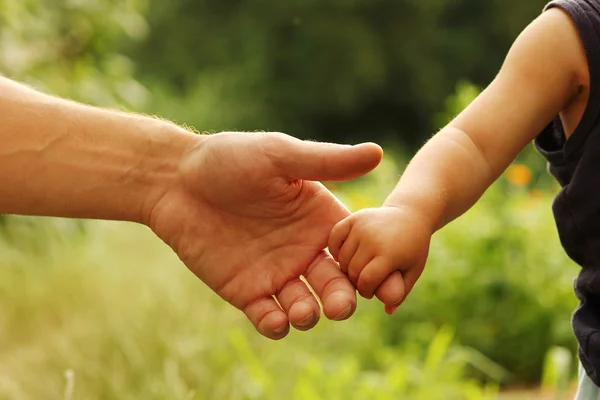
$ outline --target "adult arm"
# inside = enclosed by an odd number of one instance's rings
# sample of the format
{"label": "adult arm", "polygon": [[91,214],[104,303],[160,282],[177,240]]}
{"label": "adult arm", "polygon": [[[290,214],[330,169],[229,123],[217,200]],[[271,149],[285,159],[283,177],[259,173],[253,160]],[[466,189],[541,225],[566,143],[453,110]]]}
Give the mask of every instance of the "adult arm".
{"label": "adult arm", "polygon": [[353,313],[356,303],[355,290],[325,250],[330,229],[350,212],[317,180],[346,180],[363,175],[375,167],[381,159],[381,148],[372,144],[346,146],[302,141],[280,133],[223,133],[207,136],[197,135],[168,122],[144,116],[96,108],[46,95],[7,79],[0,79],[0,213],[132,221],[146,224],[173,249],[190,269],[220,296],[245,313],[259,332],[277,340],[288,333],[289,323],[301,330],[311,329],[320,317],[320,306],[300,277],[304,276],[321,299],[326,316],[338,320],[347,318]]}

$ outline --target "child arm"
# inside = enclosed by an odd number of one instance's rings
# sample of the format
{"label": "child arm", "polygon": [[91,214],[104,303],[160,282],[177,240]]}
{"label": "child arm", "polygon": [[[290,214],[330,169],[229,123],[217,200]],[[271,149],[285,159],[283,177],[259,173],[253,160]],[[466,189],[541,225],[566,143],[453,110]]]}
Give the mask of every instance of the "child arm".
{"label": "child arm", "polygon": [[557,114],[568,108],[569,104],[589,92],[589,75],[585,52],[574,24],[568,15],[559,9],[550,9],[529,25],[514,42],[499,72],[491,84],[458,116],[424,145],[411,161],[393,192],[386,199],[382,208],[361,211],[342,221],[333,229],[330,239],[330,251],[353,282],[362,296],[369,298],[374,294],[388,306],[399,304],[411,290],[422,271],[427,257],[430,237],[434,232],[461,215],[471,207],[517,156],[519,152],[539,134]]}

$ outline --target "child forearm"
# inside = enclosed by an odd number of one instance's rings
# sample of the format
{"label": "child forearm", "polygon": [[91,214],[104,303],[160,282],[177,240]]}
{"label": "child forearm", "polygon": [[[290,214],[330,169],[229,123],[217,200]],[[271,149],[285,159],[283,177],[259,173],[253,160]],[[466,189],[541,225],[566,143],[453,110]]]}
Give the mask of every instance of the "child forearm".
{"label": "child forearm", "polygon": [[[424,270],[433,233],[468,210],[526,146],[540,134],[552,128],[551,124],[558,115],[563,123],[565,139],[571,134],[581,119],[588,100],[591,86],[585,51],[573,21],[563,11],[552,9],[545,12],[521,33],[511,48],[499,72],[491,84],[448,125],[430,140],[413,158],[395,189],[386,200],[383,207],[361,210],[336,225],[329,238],[329,249],[362,296],[369,299],[374,293],[386,306],[386,312],[391,313],[405,300]],[[597,40],[596,31],[587,29],[590,39]]]}
{"label": "child forearm", "polygon": [[555,117],[564,110],[573,117],[566,120],[574,121],[576,112],[568,110],[570,105],[585,102],[589,87],[589,76],[585,53],[576,30],[570,18],[560,10],[554,9],[545,13],[529,25],[519,36],[511,48],[500,71],[492,83],[464,110],[450,124],[431,139],[412,160],[393,193],[386,200],[385,205],[404,207],[419,213],[434,231],[461,215],[473,205],[522,150]]}

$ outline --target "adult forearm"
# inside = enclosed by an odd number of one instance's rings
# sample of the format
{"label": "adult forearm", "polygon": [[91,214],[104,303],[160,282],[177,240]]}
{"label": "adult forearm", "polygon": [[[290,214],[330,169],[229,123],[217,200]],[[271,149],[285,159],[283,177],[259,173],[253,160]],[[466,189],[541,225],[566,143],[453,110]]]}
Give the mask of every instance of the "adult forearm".
{"label": "adult forearm", "polygon": [[433,230],[439,229],[464,213],[475,203],[498,176],[503,168],[492,168],[476,144],[463,132],[455,128],[447,127],[441,131],[426,144],[415,156],[409,164],[395,189],[385,201],[385,205],[392,206],[407,207],[423,216]]}
{"label": "adult forearm", "polygon": [[177,177],[178,162],[181,156],[198,142],[199,137],[169,123],[148,117],[90,107],[45,95],[0,77],[0,213],[8,213],[82,218],[123,220],[145,222],[154,203]]}

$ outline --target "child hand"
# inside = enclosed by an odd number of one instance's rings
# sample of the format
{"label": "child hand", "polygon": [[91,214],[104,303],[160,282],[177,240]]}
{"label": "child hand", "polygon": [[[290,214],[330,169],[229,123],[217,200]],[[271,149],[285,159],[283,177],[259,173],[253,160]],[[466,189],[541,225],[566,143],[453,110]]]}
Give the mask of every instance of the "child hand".
{"label": "child hand", "polygon": [[385,304],[385,311],[391,315],[405,299],[412,289],[422,272],[428,255],[430,239],[434,231],[427,219],[423,215],[406,208],[386,206],[380,208],[366,209],[357,212],[341,221],[333,228],[329,240],[329,248],[332,255],[339,263],[342,271],[347,274],[361,296],[371,299],[374,295]]}

